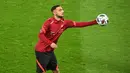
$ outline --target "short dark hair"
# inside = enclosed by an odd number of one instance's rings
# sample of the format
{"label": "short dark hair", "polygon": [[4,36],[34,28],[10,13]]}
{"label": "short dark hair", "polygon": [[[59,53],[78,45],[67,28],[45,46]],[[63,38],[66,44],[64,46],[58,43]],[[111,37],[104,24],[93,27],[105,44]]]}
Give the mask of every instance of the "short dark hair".
{"label": "short dark hair", "polygon": [[51,8],[51,12],[53,12],[53,10],[54,10],[58,7],[60,7],[60,5],[55,5]]}

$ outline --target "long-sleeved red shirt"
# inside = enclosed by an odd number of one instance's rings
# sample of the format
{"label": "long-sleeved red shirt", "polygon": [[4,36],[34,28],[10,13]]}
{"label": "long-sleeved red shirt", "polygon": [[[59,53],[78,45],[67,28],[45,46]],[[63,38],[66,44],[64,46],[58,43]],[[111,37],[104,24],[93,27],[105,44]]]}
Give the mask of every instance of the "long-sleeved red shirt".
{"label": "long-sleeved red shirt", "polygon": [[44,23],[41,29],[39,34],[39,38],[38,42],[35,47],[35,50],[39,52],[49,52],[54,50],[54,49],[50,47],[50,44],[54,42],[55,43],[57,43],[58,39],[63,32],[64,31],[68,28],[77,27],[83,27],[92,25],[97,24],[96,20],[95,20],[88,22],[77,22],[70,20],[64,20],[62,17],[59,21],[57,20],[53,17],[51,18],[50,18],[44,22]]}

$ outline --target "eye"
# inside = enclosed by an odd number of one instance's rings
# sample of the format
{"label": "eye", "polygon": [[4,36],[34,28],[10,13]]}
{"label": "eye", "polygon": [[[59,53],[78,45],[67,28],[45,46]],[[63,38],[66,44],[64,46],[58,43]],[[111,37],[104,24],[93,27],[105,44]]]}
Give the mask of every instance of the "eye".
{"label": "eye", "polygon": [[59,11],[62,11],[60,8]]}
{"label": "eye", "polygon": [[59,9],[59,11],[63,11],[63,9]]}

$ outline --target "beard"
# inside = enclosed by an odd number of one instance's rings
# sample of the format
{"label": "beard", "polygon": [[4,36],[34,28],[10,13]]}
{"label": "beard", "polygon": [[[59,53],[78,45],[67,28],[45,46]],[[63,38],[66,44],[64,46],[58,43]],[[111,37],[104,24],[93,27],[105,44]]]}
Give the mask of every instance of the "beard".
{"label": "beard", "polygon": [[59,18],[63,18],[63,16],[60,16],[56,14],[57,17]]}

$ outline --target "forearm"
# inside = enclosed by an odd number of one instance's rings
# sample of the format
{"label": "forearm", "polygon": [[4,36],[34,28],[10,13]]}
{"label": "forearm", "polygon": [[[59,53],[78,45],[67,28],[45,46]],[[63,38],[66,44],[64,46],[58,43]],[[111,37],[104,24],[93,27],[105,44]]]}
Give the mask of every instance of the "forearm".
{"label": "forearm", "polygon": [[90,26],[96,24],[97,24],[96,20],[92,20],[94,21],[84,22],[75,22],[75,27],[81,27]]}
{"label": "forearm", "polygon": [[51,41],[42,33],[39,34],[39,39],[45,42],[45,43],[50,45],[52,42],[53,41]]}

